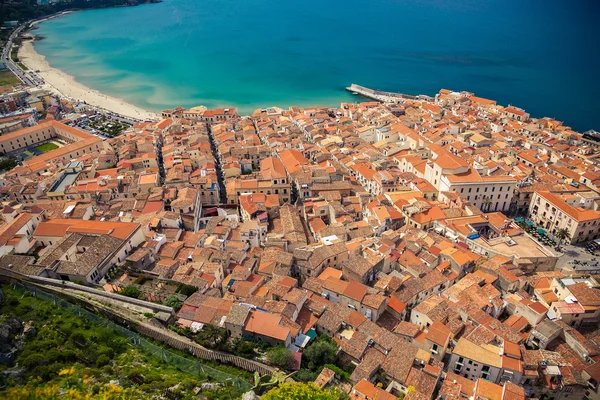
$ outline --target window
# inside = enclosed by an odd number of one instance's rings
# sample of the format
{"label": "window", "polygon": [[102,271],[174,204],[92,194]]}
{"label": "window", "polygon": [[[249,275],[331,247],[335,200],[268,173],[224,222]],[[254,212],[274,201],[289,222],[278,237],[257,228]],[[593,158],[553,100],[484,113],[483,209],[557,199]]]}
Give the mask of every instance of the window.
{"label": "window", "polygon": [[468,192],[471,193],[472,189],[473,188],[469,188]]}

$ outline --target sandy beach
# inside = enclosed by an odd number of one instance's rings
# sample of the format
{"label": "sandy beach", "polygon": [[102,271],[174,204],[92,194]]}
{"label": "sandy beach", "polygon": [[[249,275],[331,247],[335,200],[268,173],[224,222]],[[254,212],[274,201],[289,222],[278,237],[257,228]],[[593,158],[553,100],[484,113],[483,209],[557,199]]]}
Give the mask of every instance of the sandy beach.
{"label": "sandy beach", "polygon": [[45,85],[41,87],[52,91],[60,96],[84,102],[90,105],[129,117],[139,119],[157,120],[159,118],[158,113],[151,112],[127,103],[120,99],[103,94],[84,85],[77,81],[70,75],[60,70],[51,67],[44,57],[36,52],[33,45],[33,40],[24,40],[19,50],[18,54],[20,61],[32,71],[40,71],[36,74],[45,81]]}

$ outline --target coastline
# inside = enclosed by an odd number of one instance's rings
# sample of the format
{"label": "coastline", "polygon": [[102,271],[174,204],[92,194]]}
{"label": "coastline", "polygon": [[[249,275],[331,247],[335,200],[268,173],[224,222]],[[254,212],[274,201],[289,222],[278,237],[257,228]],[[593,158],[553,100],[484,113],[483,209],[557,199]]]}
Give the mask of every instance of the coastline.
{"label": "coastline", "polygon": [[35,25],[40,23],[46,21],[63,16],[67,15],[74,12],[75,11],[67,10],[69,11],[64,11],[57,14],[51,15],[48,16],[34,21],[30,23],[30,29],[34,27]]}
{"label": "coastline", "polygon": [[[18,56],[21,62],[32,71],[40,71],[35,73],[44,80],[45,84],[40,86],[40,88],[47,89],[59,96],[81,102],[85,102],[89,105],[132,118],[147,120],[158,120],[159,114],[141,108],[128,103],[118,98],[106,95],[88,87],[78,81],[72,76],[58,69],[52,67],[47,61],[45,57],[35,51],[33,44],[35,40],[23,40],[18,52]],[[37,23],[42,22],[43,20],[34,22]]]}

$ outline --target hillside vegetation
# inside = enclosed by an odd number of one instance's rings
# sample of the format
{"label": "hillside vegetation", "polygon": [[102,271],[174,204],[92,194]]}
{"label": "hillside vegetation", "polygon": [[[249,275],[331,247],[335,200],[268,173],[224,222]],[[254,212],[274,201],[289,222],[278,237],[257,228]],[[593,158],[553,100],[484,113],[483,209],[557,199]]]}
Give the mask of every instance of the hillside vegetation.
{"label": "hillside vegetation", "polygon": [[94,399],[144,399],[167,395],[171,398],[185,399],[196,398],[198,393],[209,399],[220,399],[237,398],[241,396],[232,385],[213,382],[206,375],[185,373],[155,357],[145,354],[135,347],[124,337],[117,334],[110,329],[79,318],[47,301],[14,290],[3,285],[0,309],[0,354],[12,354],[9,360],[4,360],[5,365],[0,364],[0,387],[6,387],[5,391],[0,393],[0,398],[19,399],[89,398]]}

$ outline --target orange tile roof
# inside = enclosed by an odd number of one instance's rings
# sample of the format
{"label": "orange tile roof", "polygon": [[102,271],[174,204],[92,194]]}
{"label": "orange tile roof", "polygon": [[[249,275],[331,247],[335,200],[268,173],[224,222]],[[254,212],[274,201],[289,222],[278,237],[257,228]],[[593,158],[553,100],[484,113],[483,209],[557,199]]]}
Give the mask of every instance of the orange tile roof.
{"label": "orange tile roof", "polygon": [[519,345],[515,343],[511,342],[507,340],[504,340],[503,344],[504,350],[504,354],[506,354],[517,358],[521,358],[521,351]]}
{"label": "orange tile roof", "polygon": [[574,219],[579,222],[588,221],[598,219],[600,219],[600,213],[596,211],[592,210],[588,210],[574,207],[568,204],[564,201],[558,196],[548,191],[536,191],[536,193],[568,215]]}
{"label": "orange tile roof", "polygon": [[338,279],[331,277],[327,277],[323,283],[323,288],[324,288],[338,294],[343,294],[346,289],[348,285],[348,282]]}
{"label": "orange tile roof", "polygon": [[252,311],[246,321],[244,326],[244,330],[267,337],[271,337],[283,341],[285,341],[290,334],[290,329],[280,325],[282,319],[281,316],[275,314],[259,311]]}
{"label": "orange tile roof", "polygon": [[335,269],[331,267],[327,267],[323,272],[321,272],[317,278],[324,281],[331,277],[339,280],[342,276],[342,271],[340,270]]}
{"label": "orange tile roof", "polygon": [[470,100],[482,105],[495,105],[497,101],[488,99],[475,96],[472,96],[468,98],[470,99]]}
{"label": "orange tile roof", "polygon": [[356,384],[353,388],[352,393],[356,398],[356,393],[359,393],[367,399],[378,400],[394,400],[397,398],[390,393],[382,389],[377,387],[365,379],[364,378]]}
{"label": "orange tile roof", "polygon": [[430,326],[426,336],[426,340],[427,339],[436,344],[442,346],[446,346],[446,345],[450,337],[451,333],[450,329],[440,322],[435,320],[431,326]]}
{"label": "orange tile roof", "polygon": [[309,163],[302,153],[296,150],[286,150],[279,153],[279,157],[283,163],[287,171],[291,174],[300,170],[301,166],[310,164]]}
{"label": "orange tile roof", "polygon": [[362,301],[368,290],[366,286],[355,281],[349,281],[343,293],[346,296],[354,300],[358,301]]}
{"label": "orange tile roof", "polygon": [[520,360],[504,355],[502,357],[502,368],[520,372],[524,371],[523,370],[522,363]]}
{"label": "orange tile roof", "polygon": [[52,219],[40,223],[34,232],[34,236],[38,236],[61,237],[67,235],[67,233],[74,232],[100,234],[108,234],[113,237],[125,240],[141,226],[137,223],[115,222],[69,219]]}
{"label": "orange tile roof", "polygon": [[447,154],[440,155],[434,162],[439,166],[444,169],[454,169],[462,167],[467,167],[470,165],[466,161],[459,157],[453,155],[449,153],[445,153]]}
{"label": "orange tile roof", "polygon": [[475,394],[477,398],[481,397],[490,400],[502,400],[503,387],[486,380],[482,379],[478,379],[476,383],[476,390]]}
{"label": "orange tile roof", "polygon": [[392,296],[388,298],[388,306],[398,313],[402,313],[406,308],[406,304],[396,298],[396,297]]}
{"label": "orange tile roof", "polygon": [[9,223],[1,228],[0,229],[0,246],[6,245],[20,229],[24,226],[31,220],[32,216],[28,213],[24,213],[19,215],[13,220]]}
{"label": "orange tile roof", "polygon": [[149,184],[155,184],[157,181],[157,174],[144,174],[139,177],[139,183],[140,185]]}

